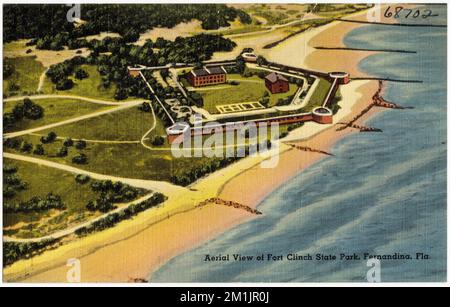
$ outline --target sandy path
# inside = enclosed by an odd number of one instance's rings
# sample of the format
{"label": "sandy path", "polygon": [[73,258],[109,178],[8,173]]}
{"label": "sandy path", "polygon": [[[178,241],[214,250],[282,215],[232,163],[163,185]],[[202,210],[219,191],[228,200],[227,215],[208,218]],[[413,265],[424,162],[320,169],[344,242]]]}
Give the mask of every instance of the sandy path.
{"label": "sandy path", "polygon": [[42,90],[45,80],[47,71],[49,70],[47,68],[41,75],[39,79],[39,81],[38,86],[36,91],[39,92]]}
{"label": "sandy path", "polygon": [[162,181],[127,178],[95,173],[75,167],[42,159],[33,157],[4,152],[3,155],[6,158],[32,163],[58,169],[76,174],[82,174],[98,180],[105,180],[120,181],[134,187],[160,192],[169,197],[188,191],[188,189]]}
{"label": "sandy path", "polygon": [[80,121],[91,118],[110,113],[115,112],[136,106],[144,101],[128,102],[124,103],[118,107],[106,110],[95,112],[80,116],[54,123],[38,127],[11,133],[7,133],[2,136],[5,138],[11,138],[20,136],[33,133],[44,130],[54,128],[59,126],[68,124]]}
{"label": "sandy path", "polygon": [[3,99],[3,102],[11,102],[23,100],[24,98],[28,98],[36,100],[43,99],[58,99],[56,98],[65,99],[74,99],[81,100],[94,103],[108,105],[122,105],[126,103],[134,103],[141,102],[141,104],[144,100],[143,99],[135,100],[129,100],[124,102],[120,101],[111,101],[92,98],[82,96],[72,95],[46,94],[48,95],[40,95],[24,96],[10,97],[12,98]]}
{"label": "sandy path", "polygon": [[74,233],[81,228],[89,226],[95,222],[100,220],[111,214],[117,213],[132,205],[137,204],[146,200],[155,194],[154,193],[150,193],[133,201],[127,203],[121,204],[115,204],[119,207],[106,213],[88,221],[58,232],[52,234],[37,238],[30,238],[26,239],[16,238],[12,238],[7,236],[3,236],[3,242],[18,242],[22,243],[31,242],[38,242],[44,240],[59,239]]}

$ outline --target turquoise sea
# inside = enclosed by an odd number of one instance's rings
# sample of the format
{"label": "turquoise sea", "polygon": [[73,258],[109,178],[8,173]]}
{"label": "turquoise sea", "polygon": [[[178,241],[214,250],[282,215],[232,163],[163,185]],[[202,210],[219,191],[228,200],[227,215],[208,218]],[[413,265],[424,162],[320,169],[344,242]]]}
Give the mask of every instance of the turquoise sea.
{"label": "turquoise sea", "polygon": [[[345,45],[354,48],[392,49],[410,50],[418,53],[381,53],[367,57],[360,64],[360,69],[376,76],[397,79],[423,80],[423,83],[387,83],[384,99],[415,109],[385,111],[369,120],[366,125],[383,129],[383,133],[361,133],[353,134],[338,142],[331,150],[336,156],[323,159],[271,194],[258,208],[265,215],[234,228],[206,244],[174,258],[153,274],[151,282],[364,282],[368,268],[364,259],[347,261],[338,260],[340,253],[361,255],[365,253],[381,255],[412,255],[412,260],[381,260],[381,281],[446,281],[446,232],[447,117],[446,86],[447,60],[446,55],[447,29],[434,27],[397,27],[378,25],[367,25],[354,30],[345,37]],[[252,261],[204,262],[205,254],[256,255],[269,254],[285,256],[282,261]],[[284,258],[290,253],[335,255],[338,259],[334,261],[288,261]],[[447,24],[446,7],[433,6],[440,15],[429,21],[416,21],[422,23]],[[416,259],[416,253],[425,253],[429,259]]]}

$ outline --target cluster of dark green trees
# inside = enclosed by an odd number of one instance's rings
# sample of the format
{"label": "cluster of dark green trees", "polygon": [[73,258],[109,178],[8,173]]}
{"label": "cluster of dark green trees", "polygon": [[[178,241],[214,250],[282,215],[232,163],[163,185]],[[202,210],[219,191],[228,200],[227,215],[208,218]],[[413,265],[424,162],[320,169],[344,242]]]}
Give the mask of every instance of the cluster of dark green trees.
{"label": "cluster of dark green trees", "polygon": [[[66,90],[72,88],[74,83],[70,76],[80,79],[87,77],[87,73],[79,68],[81,64],[97,65],[102,80],[101,87],[108,88],[113,84],[117,84],[117,89],[115,93],[115,99],[122,100],[130,96],[148,98],[148,90],[140,78],[134,78],[128,75],[127,66],[138,64],[151,66],[164,65],[171,63],[185,62],[190,63],[199,62],[210,59],[213,53],[217,51],[230,51],[235,47],[235,43],[221,36],[204,34],[191,37],[179,37],[174,42],[158,38],[154,44],[150,39],[142,46],[130,45],[122,38],[115,38],[107,37],[101,41],[96,40],[86,43],[91,52],[88,57],[77,56],[69,60],[51,66],[46,74],[55,85],[58,90]],[[152,86],[157,84],[149,75],[147,79]],[[165,89],[155,88],[159,91],[164,90],[173,92],[173,88],[169,87]],[[153,48],[158,48],[159,52],[153,52]]]}
{"label": "cluster of dark green trees", "polygon": [[7,79],[9,77],[14,73],[15,69],[14,65],[7,63],[6,58],[5,59],[3,65],[3,79]]}
{"label": "cluster of dark green trees", "polygon": [[[47,154],[42,144],[46,144],[53,143],[57,138],[57,134],[52,131],[45,135],[40,138],[41,143],[34,145],[30,142],[18,137],[16,138],[12,138],[4,139],[3,143],[4,147],[15,150],[25,153],[30,153],[41,156]],[[79,150],[85,149],[87,145],[86,140],[80,140],[74,141],[70,138],[66,138],[63,142],[63,145],[58,149],[54,155],[48,153],[48,156],[64,157],[68,156],[70,147],[74,147]],[[72,162],[76,164],[88,164],[88,158],[86,154],[80,152],[72,157]]]}
{"label": "cluster of dark green trees", "polygon": [[32,257],[40,253],[45,249],[50,247],[60,241],[56,239],[47,239],[37,242],[3,242],[3,265],[5,266],[10,265],[15,262],[21,259],[27,259]]}
{"label": "cluster of dark green trees", "polygon": [[86,58],[80,56],[76,56],[76,57],[57,64],[51,66],[46,73],[47,77],[56,85],[56,90],[67,90],[72,88],[74,84],[73,80],[68,78],[73,75],[78,79],[83,79],[89,76],[86,72],[78,66],[86,63]]}
{"label": "cluster of dark green trees", "polygon": [[16,166],[6,165],[6,163],[3,167],[3,197],[6,199],[14,197],[17,193],[27,188],[27,183],[23,181],[17,173],[18,169]]}
{"label": "cluster of dark green trees", "polygon": [[204,163],[203,165],[191,168],[190,170],[185,171],[182,173],[177,173],[171,177],[171,182],[177,185],[186,186],[194,182],[202,177],[206,175],[214,172],[217,170],[227,166],[240,159],[241,158],[235,157],[224,158],[220,159],[215,159]]}
{"label": "cluster of dark green trees", "polygon": [[131,205],[117,213],[113,213],[97,221],[86,227],[81,228],[76,231],[76,235],[81,236],[85,236],[91,233],[104,230],[108,228],[112,227],[121,221],[128,219],[136,215],[141,212],[158,205],[165,201],[166,197],[160,193],[154,193],[150,198],[140,203]]}
{"label": "cluster of dark green trees", "polygon": [[[99,192],[100,196],[94,201],[89,201],[86,207],[89,211],[99,211],[105,213],[110,211],[116,208],[115,203],[122,203],[131,201],[141,194],[141,190],[130,186],[119,181],[113,183],[111,180],[107,180],[101,181],[97,180],[91,183],[91,189],[95,192]],[[84,175],[78,175],[75,179],[78,183],[85,184],[82,182],[86,181],[86,178],[78,177]]]}
{"label": "cluster of dark green trees", "polygon": [[4,127],[7,128],[13,127],[18,122],[24,119],[36,120],[42,118],[44,115],[44,108],[39,105],[35,103],[29,98],[24,98],[22,102],[17,103],[14,107],[11,112],[4,113],[3,118]]}
{"label": "cluster of dark green trees", "polygon": [[155,27],[172,27],[180,23],[196,19],[201,20],[203,29],[216,29],[229,26],[229,22],[239,18],[242,23],[251,23],[251,17],[243,11],[229,7],[224,4],[99,4],[81,4],[81,19],[86,22],[77,26],[67,20],[66,15],[70,7],[63,4],[9,4],[4,6],[3,16],[4,38],[5,42],[24,38],[37,39],[37,43],[44,47],[56,50],[62,46],[74,41],[78,38],[106,31],[119,33],[128,42],[133,42],[139,38],[139,34]]}
{"label": "cluster of dark green trees", "polygon": [[66,209],[66,207],[60,196],[50,193],[45,197],[35,196],[29,200],[25,202],[17,203],[3,203],[3,213],[18,213],[39,212],[49,210],[51,209],[64,210]]}
{"label": "cluster of dark green trees", "polygon": [[201,178],[206,175],[212,173],[233,163],[237,161],[246,156],[249,156],[250,152],[258,151],[262,151],[262,149],[271,149],[272,145],[271,140],[266,140],[265,142],[244,146],[239,147],[236,149],[236,153],[233,157],[229,157],[217,158],[203,163],[202,165],[196,166],[186,171],[181,172],[176,172],[169,180],[176,185],[187,186]]}

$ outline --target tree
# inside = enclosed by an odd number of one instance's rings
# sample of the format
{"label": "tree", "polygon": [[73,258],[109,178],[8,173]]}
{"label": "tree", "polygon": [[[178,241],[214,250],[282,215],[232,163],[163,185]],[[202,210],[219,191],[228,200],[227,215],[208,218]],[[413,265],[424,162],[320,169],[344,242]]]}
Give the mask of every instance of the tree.
{"label": "tree", "polygon": [[160,71],[161,76],[163,79],[167,79],[165,78],[169,77],[169,70],[167,69],[163,69],[161,70]]}
{"label": "tree", "polygon": [[152,141],[152,145],[156,146],[160,146],[164,145],[165,141],[164,137],[157,135],[159,136],[155,136]]}
{"label": "tree", "polygon": [[81,80],[89,77],[89,74],[83,69],[79,68],[75,71],[75,75],[74,73],[76,79]]}
{"label": "tree", "polygon": [[43,144],[50,143],[57,139],[57,134],[55,132],[51,131],[52,132],[49,132],[47,136],[42,136],[41,139],[40,139]]}
{"label": "tree", "polygon": [[72,139],[70,138],[66,138],[63,142],[63,144],[65,147],[69,147],[73,146],[74,143]]}
{"label": "tree", "polygon": [[86,148],[87,144],[85,140],[78,140],[75,144],[76,149],[81,150],[85,148]]}
{"label": "tree", "polygon": [[86,155],[82,153],[81,153],[77,155],[72,158],[72,162],[76,164],[86,164],[88,160]]}
{"label": "tree", "polygon": [[77,176],[76,174],[75,180],[77,183],[84,184],[88,182],[89,182],[90,178],[88,175],[78,174]]}
{"label": "tree", "polygon": [[144,102],[137,108],[141,111],[146,112],[150,112],[151,110],[151,108],[150,103],[145,101],[146,102]]}
{"label": "tree", "polygon": [[71,79],[65,78],[63,79],[58,81],[56,85],[56,89],[59,90],[67,90],[72,88],[74,83],[73,82]]}
{"label": "tree", "polygon": [[57,153],[57,156],[60,157],[66,157],[68,154],[68,148],[66,146],[62,146]]}
{"label": "tree", "polygon": [[118,88],[115,93],[114,98],[117,100],[124,100],[124,99],[128,98],[128,94],[126,90],[123,88]]}
{"label": "tree", "polygon": [[268,61],[262,56],[258,56],[256,61],[258,65],[267,65],[268,63]]}
{"label": "tree", "polygon": [[[15,69],[14,65],[6,63],[4,63],[3,66],[3,78],[6,79],[8,78],[14,73]],[[5,62],[6,60],[8,58],[5,58]]]}
{"label": "tree", "polygon": [[32,151],[33,147],[34,146],[30,143],[26,141],[23,141],[21,145],[20,150],[22,152],[26,152],[28,153]]}
{"label": "tree", "polygon": [[36,144],[34,149],[33,154],[38,155],[44,155],[45,153],[43,146],[40,144]]}

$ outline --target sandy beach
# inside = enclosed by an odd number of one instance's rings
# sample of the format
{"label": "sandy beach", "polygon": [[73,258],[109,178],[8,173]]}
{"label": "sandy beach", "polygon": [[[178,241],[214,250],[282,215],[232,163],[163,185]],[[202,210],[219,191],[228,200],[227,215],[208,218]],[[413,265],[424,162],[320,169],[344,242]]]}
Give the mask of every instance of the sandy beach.
{"label": "sandy beach", "polygon": [[[261,158],[247,158],[215,173],[201,180],[192,187],[193,192],[170,200],[163,207],[146,211],[132,220],[123,222],[111,229],[69,243],[59,248],[25,261],[20,261],[4,270],[4,281],[47,282],[65,282],[68,269],[66,263],[68,258],[79,258],[81,265],[81,282],[131,282],[137,279],[148,279],[150,274],[173,257],[202,244],[238,224],[256,217],[244,210],[212,204],[200,207],[196,205],[205,199],[216,196],[256,208],[265,197],[309,166],[327,156],[319,153],[301,151],[282,144],[279,165],[271,169],[260,168]],[[267,56],[271,60],[291,65],[326,71],[337,70],[349,71],[353,76],[363,76],[358,70],[358,61],[371,54],[360,52],[356,57],[354,52],[343,51],[317,50],[313,46],[341,47],[343,38],[348,32],[362,25],[339,22],[334,22],[325,26],[295,36],[272,49]],[[306,126],[291,134],[289,140],[300,145],[331,152],[334,143],[348,134],[359,130],[349,128],[338,132],[335,125],[322,126],[315,124]],[[371,97],[378,87],[378,83],[374,81],[353,81],[341,88],[343,106],[335,121],[346,121],[358,114],[372,102]],[[359,124],[378,111],[374,109],[360,118]],[[303,44],[304,48],[289,47]],[[295,55],[291,54],[293,50],[297,50]]]}

